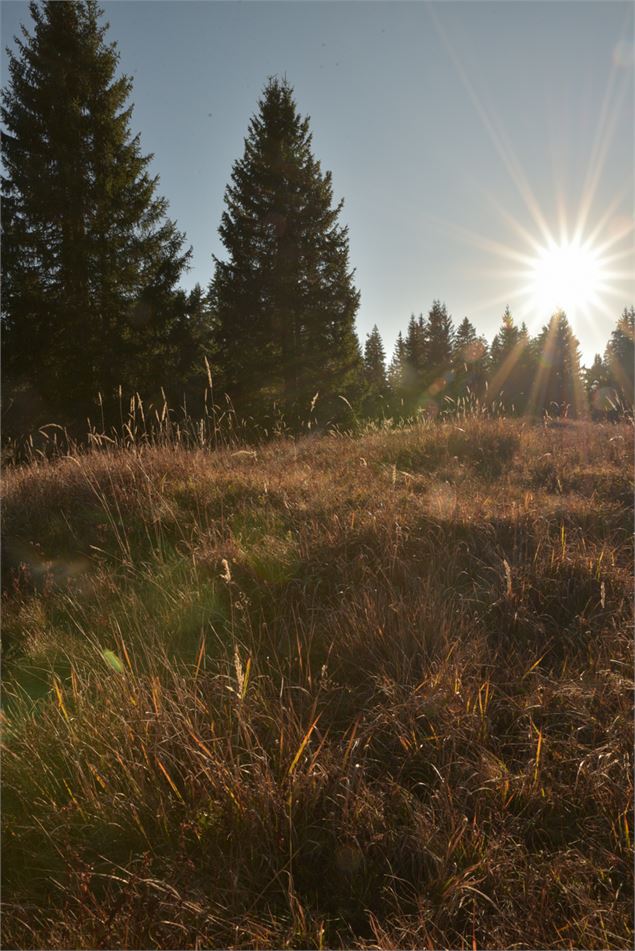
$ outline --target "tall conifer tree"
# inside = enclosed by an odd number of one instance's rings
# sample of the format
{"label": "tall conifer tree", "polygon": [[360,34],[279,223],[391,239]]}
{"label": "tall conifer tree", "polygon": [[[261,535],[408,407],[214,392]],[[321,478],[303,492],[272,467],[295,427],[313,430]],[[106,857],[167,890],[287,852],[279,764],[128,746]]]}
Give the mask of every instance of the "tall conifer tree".
{"label": "tall conifer tree", "polygon": [[478,339],[475,328],[466,316],[457,328],[454,340],[453,351],[453,361],[456,363],[470,361],[472,358],[471,352]]}
{"label": "tall conifer tree", "polygon": [[502,318],[501,326],[494,338],[491,345],[490,353],[492,365],[492,376],[495,377],[498,372],[508,360],[515,350],[519,342],[520,336],[520,332],[514,321],[511,313],[509,307],[506,308]]}
{"label": "tall conifer tree", "polygon": [[375,325],[366,340],[364,350],[364,381],[365,385],[364,410],[367,415],[373,416],[385,408],[385,401],[388,394],[385,353],[383,343],[377,325]]}
{"label": "tall conifer tree", "polygon": [[154,383],[164,364],[166,340],[178,301],[173,291],[190,254],[183,250],[183,237],[166,215],[167,202],[155,194],[157,181],[148,170],[152,156],[141,154],[139,138],[130,133],[131,106],[126,104],[133,84],[128,76],[117,76],[117,48],[105,39],[107,24],[99,23],[102,12],[93,0],[48,3],[30,3],[33,33],[24,28],[15,53],[9,53],[9,84],[3,94],[3,225],[4,283],[3,304],[5,391],[11,400],[31,399],[28,422],[38,422],[37,405],[45,419],[83,420],[99,390],[107,398],[118,384],[142,391]]}
{"label": "tall conifer tree", "polygon": [[401,399],[403,387],[403,383],[404,369],[406,357],[406,350],[402,332],[400,331],[397,336],[393,353],[387,372],[387,380],[394,399]]}
{"label": "tall conifer tree", "polygon": [[633,407],[635,399],[635,307],[625,308],[612,334],[606,349],[605,362],[609,371],[611,382],[617,393],[619,400],[627,407]]}
{"label": "tall conifer tree", "polygon": [[424,381],[426,389],[426,399],[429,407],[435,408],[435,413],[442,405],[453,379],[452,361],[454,341],[454,331],[452,319],[447,312],[446,305],[435,299],[429,312],[426,324],[426,335]]}
{"label": "tall conifer tree", "polygon": [[572,417],[584,415],[587,409],[586,395],[584,390],[580,358],[579,343],[563,311],[555,313],[534,342],[538,365],[531,396],[531,409],[536,412],[559,416],[567,415]]}
{"label": "tall conifer tree", "polygon": [[592,417],[596,419],[601,419],[607,415],[616,413],[617,407],[617,393],[612,384],[612,380],[609,368],[601,354],[596,353],[593,361],[590,367],[584,369],[583,376]]}
{"label": "tall conifer tree", "polygon": [[366,383],[378,392],[384,392],[386,385],[386,376],[385,353],[381,336],[376,324],[373,328],[367,337],[364,350],[364,375]]}
{"label": "tall conifer tree", "polygon": [[205,400],[209,398],[208,385],[208,370],[213,351],[213,326],[208,299],[198,282],[188,294],[180,290],[177,295],[176,317],[172,323],[169,336],[170,352],[166,357],[165,369],[168,377],[164,385],[171,405],[180,405],[184,399],[188,414],[199,416],[204,410]]}
{"label": "tall conifer tree", "polygon": [[257,113],[251,121],[243,155],[234,165],[219,232],[227,253],[226,261],[217,259],[209,295],[217,324],[217,362],[225,388],[241,411],[258,415],[276,401],[289,416],[304,416],[315,393],[320,392],[318,411],[332,415],[345,406],[337,397],[351,398],[359,384],[362,357],[353,325],[360,298],[352,283],[353,274],[348,265],[348,229],[337,222],[343,203],[334,205],[330,171],[322,173],[320,163],[312,156],[309,120],[299,116],[290,85],[273,77],[266,85]]}
{"label": "tall conifer tree", "polygon": [[402,386],[404,399],[408,410],[412,411],[415,407],[422,394],[425,384],[426,350],[426,325],[422,315],[417,318],[412,313],[408,326],[404,343],[404,356]]}
{"label": "tall conifer tree", "polygon": [[453,343],[452,363],[455,376],[453,382],[452,389],[457,397],[465,396],[468,392],[475,397],[481,397],[484,391],[487,373],[488,351],[486,340],[478,336],[475,328],[466,316],[457,329]]}
{"label": "tall conifer tree", "polygon": [[454,331],[452,319],[447,312],[446,305],[435,299],[429,312],[427,322],[426,358],[428,376],[434,377],[449,370],[451,365],[454,339]]}
{"label": "tall conifer tree", "polygon": [[489,395],[491,400],[502,403],[506,413],[521,413],[527,408],[536,372],[537,351],[531,342],[525,324],[517,326],[508,306],[505,308],[500,329],[493,340],[490,348]]}

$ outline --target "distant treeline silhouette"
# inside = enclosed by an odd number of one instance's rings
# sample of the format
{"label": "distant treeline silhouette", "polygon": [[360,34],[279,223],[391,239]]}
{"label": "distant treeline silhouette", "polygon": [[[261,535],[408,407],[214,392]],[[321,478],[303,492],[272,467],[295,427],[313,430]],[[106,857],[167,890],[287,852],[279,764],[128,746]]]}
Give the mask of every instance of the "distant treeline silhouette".
{"label": "distant treeline silhouette", "polygon": [[376,326],[366,339],[364,360],[365,386],[365,407],[371,415],[376,414],[383,401],[393,416],[403,409],[406,416],[422,410],[433,415],[462,401],[477,402],[486,406],[497,405],[508,414],[526,413],[577,416],[614,417],[633,407],[634,308],[624,310],[602,356],[598,354],[589,370],[581,368],[578,342],[564,313],[555,313],[538,335],[531,338],[524,323],[517,327],[508,307],[504,312],[500,328],[489,346],[466,317],[455,329],[443,303],[435,301],[426,317],[412,315],[406,331],[398,335],[393,358],[387,370],[381,338]]}
{"label": "distant treeline silhouette", "polygon": [[633,405],[633,308],[623,310],[603,356],[598,355],[590,370],[581,370],[579,345],[563,312],[553,315],[535,339],[505,311],[500,330],[489,346],[466,317],[456,328],[442,303],[435,301],[427,315],[414,316],[399,337],[389,367],[377,326],[361,347],[354,328],[360,297],[349,262],[348,229],[338,222],[343,202],[334,202],[330,172],[324,172],[312,152],[308,118],[300,117],[287,79],[269,78],[249,128],[243,155],[234,163],[219,231],[227,256],[216,259],[207,292],[198,285],[188,293],[178,287],[191,256],[148,169],[152,156],[142,154],[139,136],[130,131],[132,79],[117,75],[117,44],[107,42],[103,12],[93,0],[29,3],[33,22],[9,57],[9,83],[3,92],[2,293],[4,434],[11,437],[54,421],[80,433],[89,417],[106,427],[118,425],[122,395],[185,406],[191,415],[203,410],[203,400],[230,397],[235,413],[256,421],[277,416],[293,429],[311,417],[324,424],[357,418],[407,417],[420,412],[433,415],[468,403],[504,406],[507,413],[614,414]]}

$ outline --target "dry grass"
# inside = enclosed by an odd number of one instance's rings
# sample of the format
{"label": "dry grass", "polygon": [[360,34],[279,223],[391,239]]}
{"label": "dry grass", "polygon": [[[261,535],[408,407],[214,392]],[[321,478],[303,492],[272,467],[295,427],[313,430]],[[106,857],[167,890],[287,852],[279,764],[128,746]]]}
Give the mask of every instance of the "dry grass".
{"label": "dry grass", "polygon": [[632,946],[632,427],[577,423],[540,427],[500,419],[371,431],[356,438],[325,436],[215,453],[164,446],[87,453],[5,471],[3,947],[11,948],[628,948]]}

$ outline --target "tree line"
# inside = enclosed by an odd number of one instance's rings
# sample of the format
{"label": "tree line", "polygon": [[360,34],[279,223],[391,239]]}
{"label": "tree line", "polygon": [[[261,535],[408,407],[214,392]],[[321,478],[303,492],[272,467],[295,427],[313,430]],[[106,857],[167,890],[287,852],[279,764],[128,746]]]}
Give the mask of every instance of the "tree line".
{"label": "tree line", "polygon": [[456,328],[442,302],[434,301],[428,314],[412,315],[405,332],[399,332],[391,362],[387,362],[382,340],[377,327],[367,336],[364,349],[364,405],[367,415],[410,416],[420,411],[435,415],[440,411],[451,412],[453,407],[485,406],[512,414],[544,414],[578,416],[612,417],[633,407],[633,387],[635,308],[625,308],[612,333],[604,354],[598,354],[589,369],[581,367],[579,344],[564,313],[556,313],[535,337],[531,337],[524,323],[516,324],[508,306],[503,313],[500,328],[489,346],[466,316]]}
{"label": "tree line", "polygon": [[219,231],[226,255],[214,259],[209,286],[186,292],[179,286],[193,253],[169,213],[138,136],[132,133],[131,77],[118,74],[118,53],[96,0],[32,3],[30,32],[25,26],[9,59],[9,82],[2,95],[2,233],[3,427],[8,436],[54,421],[80,430],[87,418],[101,416],[105,426],[116,424],[122,401],[136,392],[150,402],[184,405],[191,414],[200,411],[211,380],[214,399],[229,398],[237,414],[259,422],[278,414],[293,428],[312,414],[321,421],[339,421],[353,413],[370,418],[440,412],[467,400],[504,404],[507,412],[587,412],[589,396],[595,412],[633,403],[633,308],[623,311],[606,349],[587,372],[581,369],[578,343],[564,314],[555,314],[535,339],[505,311],[499,332],[489,346],[466,317],[456,328],[442,303],[436,300],[427,315],[412,316],[387,367],[383,343],[376,326],[361,347],[354,327],[360,299],[349,260],[348,229],[340,223],[341,202],[334,201],[331,175],[314,156],[308,118],[301,117],[287,80],[270,78],[250,123],[242,156],[233,165]]}

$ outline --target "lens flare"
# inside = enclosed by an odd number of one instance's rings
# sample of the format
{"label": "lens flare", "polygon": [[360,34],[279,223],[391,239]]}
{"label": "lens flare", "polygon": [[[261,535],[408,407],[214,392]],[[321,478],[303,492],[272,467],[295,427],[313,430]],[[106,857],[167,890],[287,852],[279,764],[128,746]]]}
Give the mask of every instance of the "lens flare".
{"label": "lens flare", "polygon": [[584,311],[596,298],[604,282],[602,263],[598,254],[591,246],[574,243],[559,244],[552,242],[537,255],[530,273],[530,293],[536,308],[543,314],[551,314],[557,311],[563,311],[572,317],[580,311]]}

